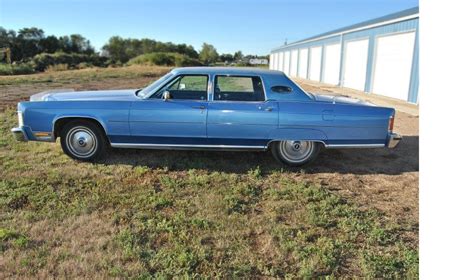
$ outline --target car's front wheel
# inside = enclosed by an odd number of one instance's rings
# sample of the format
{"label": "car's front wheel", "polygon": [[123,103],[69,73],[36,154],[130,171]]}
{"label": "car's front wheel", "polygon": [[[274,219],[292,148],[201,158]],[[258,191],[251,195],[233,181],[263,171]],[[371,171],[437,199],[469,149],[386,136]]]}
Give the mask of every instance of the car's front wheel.
{"label": "car's front wheel", "polygon": [[78,120],[67,123],[61,131],[60,135],[62,148],[65,153],[72,158],[83,161],[94,161],[100,158],[104,153],[107,146],[107,142],[104,134],[101,129],[93,122],[85,120]]}
{"label": "car's front wheel", "polygon": [[311,141],[306,141],[289,140],[283,141],[273,142],[271,148],[273,156],[279,161],[287,165],[296,167],[308,164],[315,160],[321,149],[322,145],[319,143]]}

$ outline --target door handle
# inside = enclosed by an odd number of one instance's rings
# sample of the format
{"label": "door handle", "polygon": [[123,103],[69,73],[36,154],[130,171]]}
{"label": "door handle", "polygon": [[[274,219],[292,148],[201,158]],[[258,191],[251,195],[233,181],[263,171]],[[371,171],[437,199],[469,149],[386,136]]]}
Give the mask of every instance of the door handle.
{"label": "door handle", "polygon": [[199,109],[204,110],[205,108],[206,107],[202,105],[200,106],[192,106],[192,108],[197,109]]}
{"label": "door handle", "polygon": [[265,108],[261,106],[259,106],[258,109],[260,110],[264,110],[269,112],[273,110],[273,107],[265,107]]}

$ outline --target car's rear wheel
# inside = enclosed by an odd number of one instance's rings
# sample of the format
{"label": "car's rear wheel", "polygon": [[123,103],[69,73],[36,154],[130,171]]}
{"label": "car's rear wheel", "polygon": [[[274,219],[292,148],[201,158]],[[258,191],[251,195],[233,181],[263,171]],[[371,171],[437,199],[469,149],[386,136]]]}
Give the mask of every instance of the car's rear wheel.
{"label": "car's rear wheel", "polygon": [[60,135],[62,148],[65,153],[72,158],[83,161],[94,161],[100,158],[105,152],[107,145],[107,141],[105,136],[101,129],[94,122],[85,120],[78,120],[67,123],[61,131]]}
{"label": "car's rear wheel", "polygon": [[272,148],[271,148],[273,156],[279,161],[287,165],[292,166],[302,166],[310,163],[315,160],[321,149],[321,144],[316,142],[310,141],[286,140],[288,141],[283,141],[273,142]]}

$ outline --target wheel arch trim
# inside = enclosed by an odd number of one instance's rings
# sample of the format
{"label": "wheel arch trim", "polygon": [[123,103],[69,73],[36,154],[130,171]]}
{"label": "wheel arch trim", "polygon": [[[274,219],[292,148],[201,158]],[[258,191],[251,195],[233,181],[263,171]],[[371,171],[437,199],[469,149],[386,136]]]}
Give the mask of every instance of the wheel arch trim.
{"label": "wheel arch trim", "polygon": [[108,140],[107,126],[106,128],[105,122],[98,118],[93,116],[87,115],[75,114],[73,115],[63,115],[57,116],[53,119],[52,124],[52,135],[54,139],[57,137],[56,125],[58,121],[60,121],[66,119],[80,119],[91,120],[97,122],[100,126],[100,128],[104,131],[105,135],[105,136]]}
{"label": "wheel arch trim", "polygon": [[322,144],[325,148],[329,146],[325,143],[326,142],[322,140],[310,139],[289,139],[283,138],[281,139],[274,139],[270,140],[267,144],[267,150],[272,144],[272,143],[276,142],[287,141],[295,140],[296,141],[307,141],[316,142]]}

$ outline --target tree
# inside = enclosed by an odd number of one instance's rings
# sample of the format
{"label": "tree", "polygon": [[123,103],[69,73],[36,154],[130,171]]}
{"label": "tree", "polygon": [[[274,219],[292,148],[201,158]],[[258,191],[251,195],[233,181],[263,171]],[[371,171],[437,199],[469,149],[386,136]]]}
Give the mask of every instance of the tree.
{"label": "tree", "polygon": [[28,40],[35,40],[39,41],[40,39],[44,38],[44,31],[41,29],[35,27],[32,27],[28,28],[23,28],[18,31],[18,37]]}
{"label": "tree", "polygon": [[205,43],[203,43],[202,48],[199,54],[199,58],[204,64],[208,64],[215,63],[217,60],[219,56],[217,52],[217,51],[213,45]]}
{"label": "tree", "polygon": [[39,46],[42,51],[48,53],[52,53],[56,52],[61,49],[61,45],[60,42],[57,37],[53,36],[47,36],[47,37],[40,40],[39,42]]}
{"label": "tree", "polygon": [[146,38],[142,39],[133,39],[129,38],[125,39],[118,36],[115,36],[110,38],[108,42],[103,46],[102,50],[113,60],[124,63],[133,58],[143,54],[152,53],[177,53],[189,56],[191,58],[197,59],[199,56],[195,49],[191,45],[181,44],[175,44],[171,42],[161,42]]}
{"label": "tree", "polygon": [[114,36],[109,39],[109,40],[107,44],[103,46],[102,50],[103,49],[111,59],[115,61],[119,61],[123,63],[127,62],[130,57],[127,56],[126,49],[126,45],[124,39],[118,36]]}
{"label": "tree", "polygon": [[237,62],[241,61],[242,60],[244,56],[242,52],[243,51],[238,50],[240,51],[235,52],[234,57],[234,61]]}
{"label": "tree", "polygon": [[234,59],[233,55],[231,54],[221,54],[219,57],[219,61],[223,62],[227,62],[228,63],[233,61]]}

